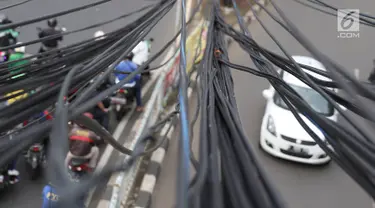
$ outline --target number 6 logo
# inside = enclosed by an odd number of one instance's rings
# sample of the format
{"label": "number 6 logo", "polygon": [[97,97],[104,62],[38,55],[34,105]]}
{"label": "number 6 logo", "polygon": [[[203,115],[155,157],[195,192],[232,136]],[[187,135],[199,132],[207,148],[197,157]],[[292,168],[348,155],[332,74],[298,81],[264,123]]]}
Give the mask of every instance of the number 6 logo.
{"label": "number 6 logo", "polygon": [[[341,27],[346,30],[350,28],[351,28],[354,23],[354,21],[353,14],[356,12],[352,11],[350,12],[344,16],[340,24],[341,24]],[[347,24],[345,23],[350,22]]]}
{"label": "number 6 logo", "polygon": [[339,9],[337,12],[337,30],[340,32],[358,32],[359,30],[359,15],[360,13],[358,9]]}

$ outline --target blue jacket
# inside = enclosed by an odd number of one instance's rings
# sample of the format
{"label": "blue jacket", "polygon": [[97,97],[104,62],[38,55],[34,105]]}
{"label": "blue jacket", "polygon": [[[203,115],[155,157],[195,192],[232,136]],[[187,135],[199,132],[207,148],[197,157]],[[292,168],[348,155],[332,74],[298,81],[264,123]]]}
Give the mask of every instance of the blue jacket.
{"label": "blue jacket", "polygon": [[[123,61],[118,64],[115,69],[122,72],[133,72],[137,70],[137,65],[134,63],[128,60],[124,61]],[[115,75],[120,81],[126,78],[129,74],[125,74],[115,73]],[[142,75],[138,74],[132,79],[127,83],[131,83],[135,81],[139,81],[141,76]]]}
{"label": "blue jacket", "polygon": [[50,185],[46,185],[43,190],[42,194],[43,200],[42,208],[57,208],[57,204],[59,197],[56,192],[55,188],[51,187]]}

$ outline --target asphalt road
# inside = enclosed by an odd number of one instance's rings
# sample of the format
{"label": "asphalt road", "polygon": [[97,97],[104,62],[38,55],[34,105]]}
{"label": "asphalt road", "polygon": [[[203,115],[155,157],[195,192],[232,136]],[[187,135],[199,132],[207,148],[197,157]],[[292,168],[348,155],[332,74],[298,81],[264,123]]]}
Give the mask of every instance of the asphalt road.
{"label": "asphalt road", "polygon": [[[262,96],[261,92],[269,86],[267,81],[249,74],[232,70],[235,84],[235,92],[243,126],[253,148],[275,186],[281,193],[290,208],[314,208],[318,207],[335,208],[351,208],[356,207],[371,208],[371,201],[367,194],[333,162],[325,166],[310,166],[298,164],[274,158],[261,151],[258,147],[261,123],[266,103]],[[375,52],[372,42],[375,35],[375,28],[360,26],[360,39],[342,39],[338,38],[336,17],[326,15],[302,6],[292,0],[275,1],[286,14],[315,45],[324,53],[351,71],[359,68],[361,79],[366,79],[371,70]],[[175,193],[175,182],[177,150],[177,142],[175,138],[171,145],[152,199],[152,208],[168,208],[173,206]],[[292,55],[310,55],[305,49],[263,12],[261,12],[261,19],[280,42]],[[254,23],[249,27],[252,35],[259,44],[271,50],[281,54],[281,52],[261,27],[259,23]],[[340,8],[357,8],[365,12],[371,12],[370,8],[374,8],[375,2],[363,0],[354,1],[346,0],[328,0],[324,2],[333,4]],[[229,49],[230,58],[232,62],[253,67],[253,63],[237,44],[233,44]],[[271,9],[270,4],[267,8]]]}
{"label": "asphalt road", "polygon": [[[108,3],[85,10],[58,18],[60,27],[65,27],[69,30],[73,30],[113,18],[140,8],[153,3],[149,1],[137,0],[114,0]],[[44,178],[34,181],[30,181],[24,167],[23,158],[20,158],[18,165],[20,172],[21,182],[16,185],[11,187],[4,192],[0,193],[0,207],[35,208],[41,207],[41,191],[46,182]],[[90,0],[83,0],[79,1],[71,0],[34,0],[30,2],[13,8],[1,11],[8,15],[10,19],[16,22],[22,21],[65,10],[86,4],[94,2]],[[170,13],[166,15],[160,23],[158,27],[154,28],[148,36],[154,38],[152,53],[161,48],[169,39],[173,37],[175,31],[174,27],[175,9],[172,9]],[[67,45],[93,36],[94,32],[100,29],[106,33],[120,27],[124,26],[139,17],[142,14],[137,14],[132,16],[101,27],[96,29],[88,30],[84,32],[73,34],[65,37],[62,45]],[[36,27],[46,27],[46,21],[22,27],[19,29],[20,33],[19,41],[23,42],[35,39],[37,38],[37,32]],[[39,48],[39,44],[28,46],[26,48],[27,53],[36,53]],[[0,1],[0,8],[12,4],[20,1]],[[160,64],[163,55],[150,65],[155,66]],[[131,125],[136,118],[132,117],[128,123]],[[120,137],[126,137],[125,133]],[[123,129],[129,129],[128,126]]]}

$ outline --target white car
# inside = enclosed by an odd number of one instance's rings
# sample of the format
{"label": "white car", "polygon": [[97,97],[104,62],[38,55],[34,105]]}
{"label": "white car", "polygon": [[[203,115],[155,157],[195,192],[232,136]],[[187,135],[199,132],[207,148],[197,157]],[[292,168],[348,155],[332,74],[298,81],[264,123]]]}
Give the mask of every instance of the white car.
{"label": "white car", "polygon": [[[331,159],[319,146],[314,140],[299,123],[275,90],[271,85],[270,88],[263,91],[263,96],[267,101],[265,112],[262,122],[260,136],[260,147],[266,152],[276,157],[297,162],[309,164],[323,164],[328,163]],[[283,80],[288,84],[317,112],[336,122],[338,113],[330,103],[317,92],[289,73],[279,70]],[[310,66],[326,71],[325,67],[318,61],[312,58],[303,56],[293,56],[292,58],[298,63]],[[322,131],[303,115],[299,114],[310,128],[325,142],[325,139]],[[330,79],[304,69],[304,71],[318,79],[326,81],[331,81]]]}

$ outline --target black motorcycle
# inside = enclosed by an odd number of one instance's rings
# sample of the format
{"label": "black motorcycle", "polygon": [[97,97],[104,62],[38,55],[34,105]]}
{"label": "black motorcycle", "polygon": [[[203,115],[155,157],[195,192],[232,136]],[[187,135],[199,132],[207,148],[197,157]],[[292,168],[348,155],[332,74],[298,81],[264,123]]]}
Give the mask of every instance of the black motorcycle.
{"label": "black motorcycle", "polygon": [[30,170],[30,174],[31,180],[33,180],[37,179],[40,175],[43,167],[45,166],[46,162],[46,153],[45,149],[44,144],[40,143],[35,143],[29,148],[25,156],[26,161],[27,165]]}
{"label": "black motorcycle", "polygon": [[81,179],[87,176],[92,171],[90,167],[89,166],[89,159],[85,159],[73,158],[70,162],[68,167],[69,169],[70,175],[72,179],[73,180],[78,182]]}
{"label": "black motorcycle", "polygon": [[116,92],[114,96],[110,97],[112,108],[116,115],[116,119],[119,120],[121,120],[125,115],[132,107],[132,105],[135,99],[135,88],[121,88]]}

